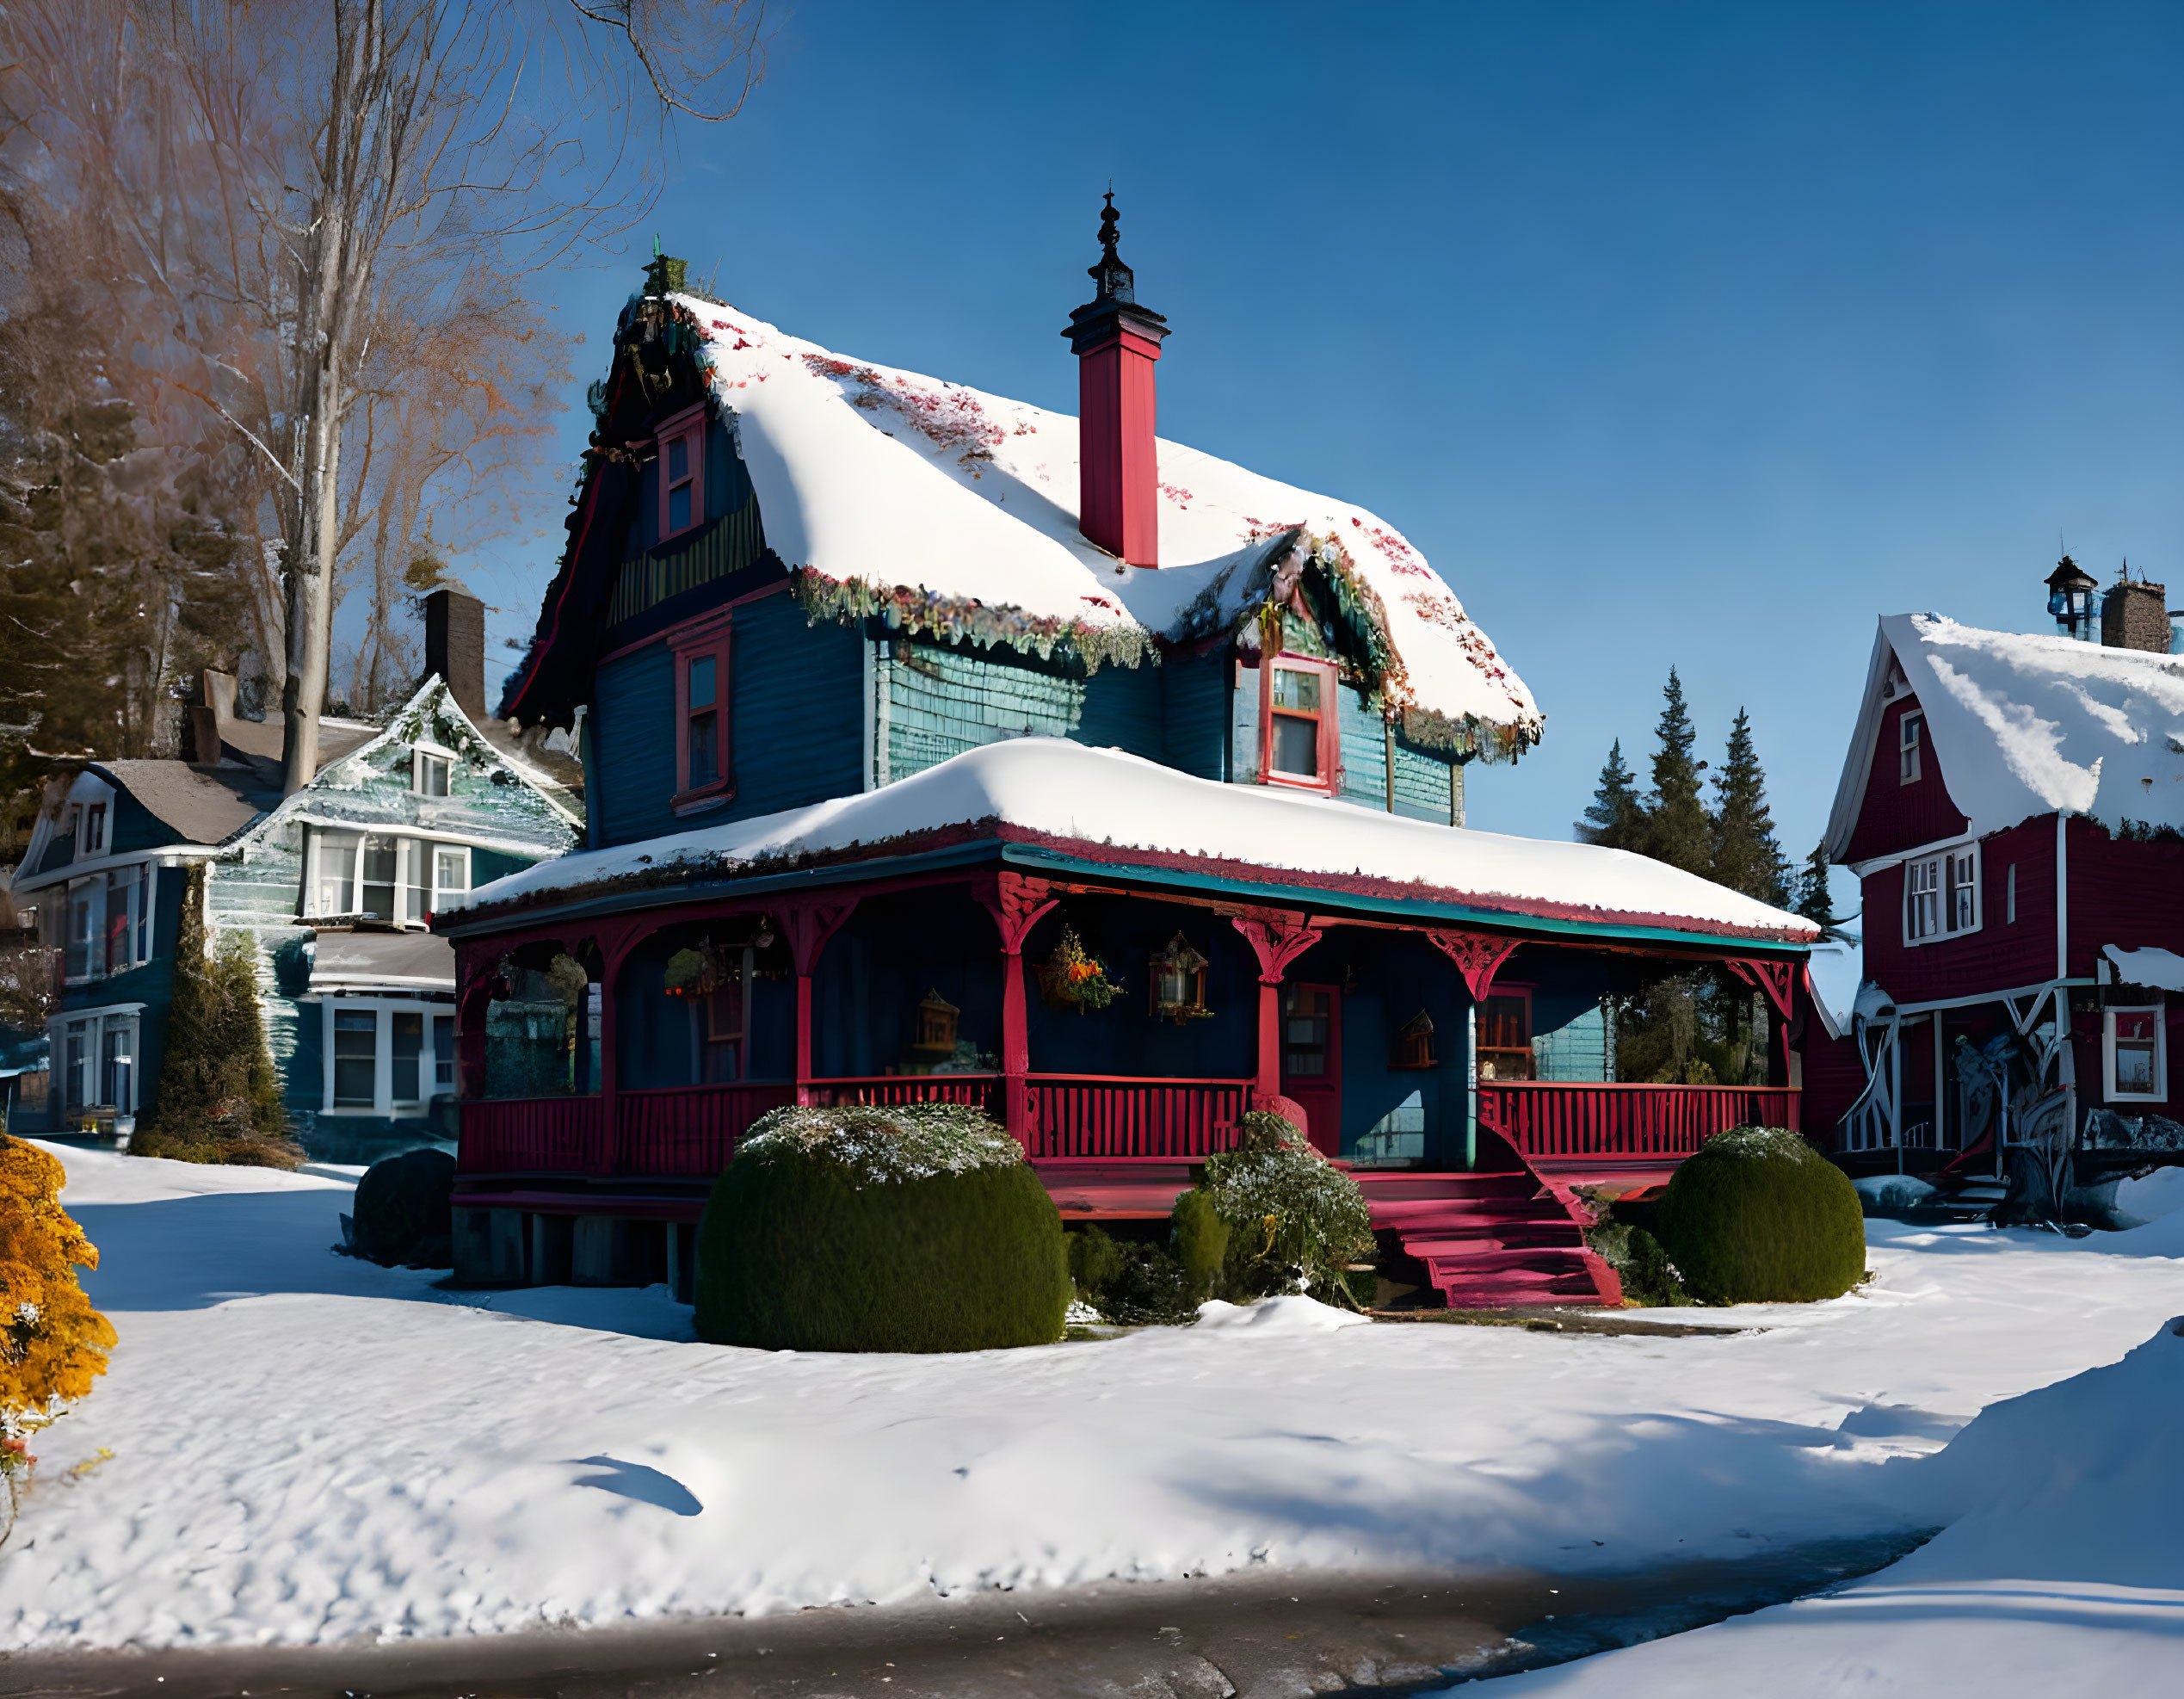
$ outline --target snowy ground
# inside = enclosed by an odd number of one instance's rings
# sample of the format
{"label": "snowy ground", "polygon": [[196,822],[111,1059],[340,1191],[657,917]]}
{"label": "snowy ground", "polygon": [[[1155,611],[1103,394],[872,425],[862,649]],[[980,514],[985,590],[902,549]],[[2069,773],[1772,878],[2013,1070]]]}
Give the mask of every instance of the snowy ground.
{"label": "snowy ground", "polygon": [[1979,1668],[1984,1692],[2141,1691],[2184,1664],[2184,1479],[2166,1449],[2184,1393],[2184,1213],[2076,1243],[2035,1233],[1872,1226],[1874,1281],[1861,1295],[1809,1307],[1676,1314],[1762,1329],[1717,1338],[1593,1338],[1457,1326],[1354,1325],[1300,1301],[1189,1330],[953,1359],[771,1355],[699,1345],[666,1295],[556,1289],[480,1296],[330,1255],[347,1182],[59,1151],[71,1174],[65,1199],[103,1252],[88,1284],[121,1334],[112,1371],[80,1411],[42,1436],[40,1483],[0,1561],[0,1646],[310,1642],[919,1597],[941,1591],[1285,1566],[1524,1565],[1570,1572],[1774,1550],[1802,1541],[1954,1524],[1912,1558],[1844,1592],[1508,1683],[1683,1692],[1937,1691],[1934,1671]]}

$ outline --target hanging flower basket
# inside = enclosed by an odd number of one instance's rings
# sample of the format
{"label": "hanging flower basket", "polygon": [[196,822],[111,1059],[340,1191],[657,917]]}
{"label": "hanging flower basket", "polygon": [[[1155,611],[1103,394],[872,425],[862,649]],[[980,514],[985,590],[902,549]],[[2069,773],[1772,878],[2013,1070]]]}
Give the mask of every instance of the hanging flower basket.
{"label": "hanging flower basket", "polygon": [[1119,993],[1120,985],[1107,976],[1101,959],[1088,955],[1073,929],[1065,929],[1055,950],[1037,970],[1042,998],[1052,1007],[1103,1010]]}
{"label": "hanging flower basket", "polygon": [[694,948],[679,950],[669,958],[664,976],[664,989],[669,996],[700,998],[713,996],[728,977],[723,960],[708,942]]}

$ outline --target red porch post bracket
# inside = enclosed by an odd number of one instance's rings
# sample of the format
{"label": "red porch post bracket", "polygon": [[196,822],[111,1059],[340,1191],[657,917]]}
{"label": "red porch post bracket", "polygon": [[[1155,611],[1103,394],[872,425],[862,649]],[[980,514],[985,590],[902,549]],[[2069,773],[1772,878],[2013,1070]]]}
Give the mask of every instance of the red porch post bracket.
{"label": "red porch post bracket", "polygon": [[826,942],[854,913],[858,899],[850,896],[784,906],[776,911],[792,953],[797,977],[796,1038],[796,1102],[800,1105],[809,1102],[809,1086],[811,1077],[811,979]]}
{"label": "red porch post bracket", "polygon": [[1520,938],[1446,929],[1426,929],[1425,936],[1453,961],[1459,970],[1474,1002],[1484,1002],[1500,967],[1523,941]]}
{"label": "red porch post bracket", "polygon": [[1280,1022],[1279,990],[1287,966],[1322,936],[1321,930],[1307,924],[1305,917],[1283,911],[1256,909],[1231,915],[1231,924],[1253,948],[1261,966],[1256,1060],[1254,1088],[1255,1103],[1280,1095]]}
{"label": "red porch post bracket", "polygon": [[1731,958],[1724,964],[1739,977],[1761,992],[1779,1017],[1777,1024],[1787,1078],[1790,1052],[1790,1029],[1800,963],[1772,958]]}
{"label": "red porch post bracket", "polygon": [[1027,1077],[1029,1071],[1027,1018],[1021,960],[1022,947],[1033,926],[1059,901],[1049,895],[1050,882],[1005,871],[973,881],[973,895],[992,915],[999,932],[1003,968],[1002,1060],[1004,1122],[1010,1134],[1028,1146],[1031,1133]]}

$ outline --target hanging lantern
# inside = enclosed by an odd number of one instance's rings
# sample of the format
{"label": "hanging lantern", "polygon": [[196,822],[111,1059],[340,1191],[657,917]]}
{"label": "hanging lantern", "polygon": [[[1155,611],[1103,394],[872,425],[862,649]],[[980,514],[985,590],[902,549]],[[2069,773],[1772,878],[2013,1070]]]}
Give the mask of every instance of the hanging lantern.
{"label": "hanging lantern", "polygon": [[1188,1019],[1209,1017],[1211,1011],[1205,1005],[1205,977],[1209,960],[1196,951],[1179,930],[1165,948],[1151,957],[1149,992],[1151,1015],[1157,1019],[1169,1019],[1180,1025]]}
{"label": "hanging lantern", "polygon": [[1432,1042],[1434,1028],[1428,1013],[1423,1009],[1397,1030],[1390,1064],[1391,1070],[1413,1071],[1431,1069],[1436,1066]]}
{"label": "hanging lantern", "polygon": [[948,1002],[935,989],[918,1004],[916,1037],[912,1050],[923,1054],[953,1056],[956,1048],[959,1009]]}
{"label": "hanging lantern", "polygon": [[2046,581],[2050,592],[2048,609],[2062,634],[2082,641],[2099,642],[2097,582],[2065,554]]}

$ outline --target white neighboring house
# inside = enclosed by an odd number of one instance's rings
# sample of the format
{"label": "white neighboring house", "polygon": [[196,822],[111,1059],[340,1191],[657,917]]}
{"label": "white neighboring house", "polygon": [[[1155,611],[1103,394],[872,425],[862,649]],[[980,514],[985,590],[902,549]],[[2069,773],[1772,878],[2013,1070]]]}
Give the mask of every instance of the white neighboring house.
{"label": "white neighboring house", "polygon": [[581,769],[565,750],[518,739],[456,695],[482,671],[482,652],[453,689],[437,672],[382,726],[323,720],[321,769],[300,792],[281,796],[276,757],[280,726],[231,716],[231,682],[212,677],[196,721],[200,748],[219,742],[219,762],[120,761],[88,765],[41,818],[15,883],[20,905],[38,910],[41,940],[62,951],[63,1003],[49,1025],[52,1074],[46,1128],[126,1132],[155,1105],[188,868],[203,862],[208,938],[243,930],[257,948],[264,1022],[294,1130],[314,1158],[355,1162],[453,1136],[453,1119],[433,1103],[453,1094],[453,950],[425,929],[447,896],[567,851],[583,834]]}

